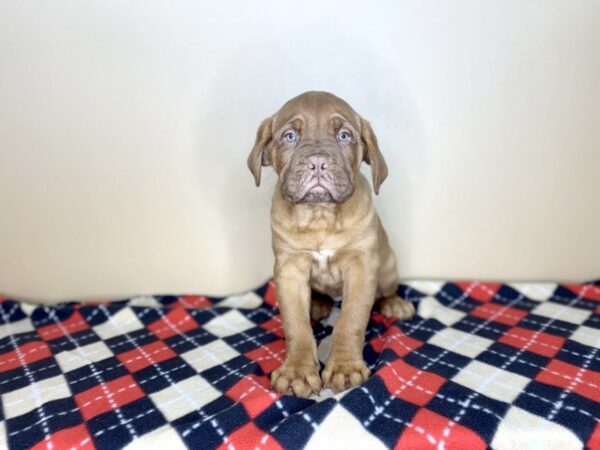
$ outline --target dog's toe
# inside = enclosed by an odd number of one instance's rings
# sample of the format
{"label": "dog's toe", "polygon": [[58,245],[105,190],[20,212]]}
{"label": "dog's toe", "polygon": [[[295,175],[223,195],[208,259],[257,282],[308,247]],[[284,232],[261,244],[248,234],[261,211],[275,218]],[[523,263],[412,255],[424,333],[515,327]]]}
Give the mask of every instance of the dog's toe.
{"label": "dog's toe", "polygon": [[294,395],[298,397],[307,398],[313,393],[318,393],[321,388],[321,380],[319,376],[317,368],[315,364],[303,364],[285,363],[271,374],[271,382],[273,389],[280,393],[285,394]]}
{"label": "dog's toe", "polygon": [[356,386],[366,381],[370,375],[370,371],[364,362],[360,359],[338,360],[334,358],[328,362],[322,374],[322,381],[325,386],[329,387],[335,392],[339,392]]}
{"label": "dog's toe", "polygon": [[375,306],[382,314],[388,317],[394,317],[400,319],[411,319],[415,314],[415,309],[413,304],[397,296],[393,296],[382,298],[377,300]]}

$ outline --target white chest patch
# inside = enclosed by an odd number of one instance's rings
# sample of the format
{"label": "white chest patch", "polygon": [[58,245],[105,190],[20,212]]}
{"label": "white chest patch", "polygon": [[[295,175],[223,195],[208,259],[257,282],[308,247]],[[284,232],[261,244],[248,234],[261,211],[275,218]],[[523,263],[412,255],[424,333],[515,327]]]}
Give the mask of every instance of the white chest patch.
{"label": "white chest patch", "polygon": [[332,250],[325,249],[318,251],[309,251],[315,261],[317,262],[320,270],[325,270],[327,266],[329,258],[333,256],[335,252]]}

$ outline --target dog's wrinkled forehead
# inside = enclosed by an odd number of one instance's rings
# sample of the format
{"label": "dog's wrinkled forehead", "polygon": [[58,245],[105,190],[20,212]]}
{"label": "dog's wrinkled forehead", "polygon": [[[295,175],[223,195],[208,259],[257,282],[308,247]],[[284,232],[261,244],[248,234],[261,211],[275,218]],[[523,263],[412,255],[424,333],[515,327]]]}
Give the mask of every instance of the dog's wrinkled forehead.
{"label": "dog's wrinkled forehead", "polygon": [[360,130],[360,119],[357,113],[343,100],[328,92],[311,91],[300,95],[286,102],[274,117],[273,129],[277,130],[283,127],[295,119],[304,126],[308,127],[327,128],[336,118],[342,121],[347,122],[357,130]]}

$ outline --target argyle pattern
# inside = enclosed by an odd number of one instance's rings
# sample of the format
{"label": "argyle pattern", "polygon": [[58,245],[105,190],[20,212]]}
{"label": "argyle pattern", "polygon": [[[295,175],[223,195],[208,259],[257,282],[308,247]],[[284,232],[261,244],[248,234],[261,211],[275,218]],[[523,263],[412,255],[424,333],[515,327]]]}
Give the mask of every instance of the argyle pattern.
{"label": "argyle pattern", "polygon": [[[373,374],[362,386],[334,395],[329,389],[307,400],[279,394],[269,389],[269,374],[282,363],[285,353],[284,334],[272,282],[240,295],[221,298],[188,295],[139,297],[117,302],[65,303],[53,306],[32,305],[0,297],[0,449],[104,449],[127,448],[278,449],[321,448],[410,449],[600,449],[600,282],[580,284],[447,282],[417,281],[400,285],[397,293],[418,306],[418,315],[410,321],[395,321],[374,311],[368,326],[363,355]],[[328,357],[332,327],[341,310],[338,302],[329,318],[313,325],[322,364]]]}

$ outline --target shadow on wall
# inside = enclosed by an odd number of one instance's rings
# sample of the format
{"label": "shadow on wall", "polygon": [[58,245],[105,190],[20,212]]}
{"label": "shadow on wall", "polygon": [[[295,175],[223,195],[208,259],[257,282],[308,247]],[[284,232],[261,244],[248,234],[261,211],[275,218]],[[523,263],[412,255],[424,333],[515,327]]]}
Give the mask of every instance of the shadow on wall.
{"label": "shadow on wall", "polygon": [[[323,69],[286,53],[286,48],[271,45],[269,53],[261,62],[253,58],[265,37],[258,35],[237,47],[222,66],[213,70],[212,76],[202,89],[203,93],[196,137],[198,186],[218,224],[224,239],[223,254],[219,260],[240,272],[253,274],[256,284],[271,276],[273,264],[269,226],[270,200],[277,177],[271,168],[264,168],[260,187],[256,188],[246,165],[246,159],[254,142],[256,129],[262,120],[273,113],[288,99],[306,90],[326,90],[344,98],[373,125],[382,151],[388,164],[390,173],[375,203],[394,247],[410,244],[414,223],[408,220],[392,223],[391,216],[397,216],[398,208],[406,213],[399,217],[411,217],[412,199],[418,198],[414,191],[427,182],[427,174],[413,172],[412,167],[427,167],[425,137],[420,124],[420,115],[403,85],[401,76],[380,49],[370,46],[368,41],[349,30],[341,39],[353,50],[352,59],[332,53],[328,59],[330,65],[339,70]],[[323,42],[311,42],[321,58],[332,49],[323,48]],[[271,72],[272,65],[277,65],[278,74],[285,65],[284,77],[272,78]],[[369,167],[365,163],[361,169],[370,180],[371,176]],[[207,143],[218,143],[212,148],[206,148]],[[226,152],[231,158],[222,158]],[[224,102],[224,98],[237,100]]]}

